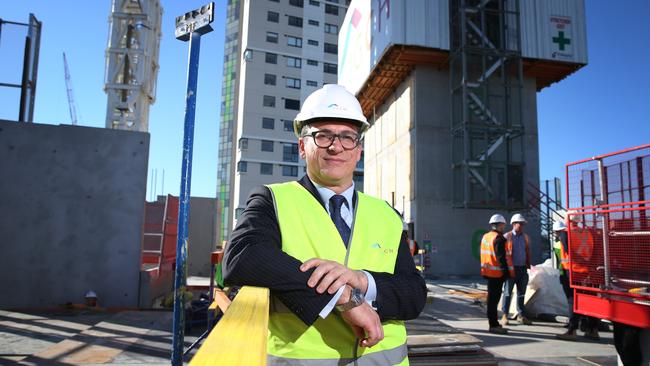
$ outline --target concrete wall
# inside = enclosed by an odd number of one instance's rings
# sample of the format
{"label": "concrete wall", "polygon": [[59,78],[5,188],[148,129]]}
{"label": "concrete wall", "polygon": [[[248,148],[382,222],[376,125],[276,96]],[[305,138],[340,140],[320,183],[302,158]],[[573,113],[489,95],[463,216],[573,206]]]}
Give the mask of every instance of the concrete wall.
{"label": "concrete wall", "polygon": [[[421,247],[430,246],[431,266],[428,275],[477,275],[480,269],[478,246],[482,233],[488,230],[488,220],[495,210],[453,208],[451,155],[449,71],[418,65],[383,105],[376,109],[375,123],[366,135],[365,150],[365,188],[368,193],[391,202],[393,192],[395,192],[395,207],[404,214],[405,221],[415,225],[415,237]],[[523,96],[523,110],[525,134],[525,181],[539,182],[539,169],[535,80],[525,80]],[[539,222],[533,217],[526,229],[532,239],[533,262],[538,263],[541,259]],[[508,220],[513,213],[501,212]]]}
{"label": "concrete wall", "polygon": [[0,211],[1,215],[0,226],[0,308],[52,307],[66,302],[83,303],[86,291],[93,289],[98,295],[100,307],[138,307],[140,260],[149,142],[149,135],[145,133],[62,125],[22,124],[0,120]]}
{"label": "concrete wall", "polygon": [[197,276],[210,277],[210,255],[216,248],[217,244],[217,234],[219,231],[219,217],[217,200],[213,198],[195,197],[191,197],[190,202],[189,236],[188,253],[188,276]]}

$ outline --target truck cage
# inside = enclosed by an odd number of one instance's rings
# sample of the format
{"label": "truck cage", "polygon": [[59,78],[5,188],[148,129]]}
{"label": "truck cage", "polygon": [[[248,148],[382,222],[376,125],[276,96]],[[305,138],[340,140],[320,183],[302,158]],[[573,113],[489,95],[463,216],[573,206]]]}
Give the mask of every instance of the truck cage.
{"label": "truck cage", "polygon": [[574,312],[643,328],[650,328],[650,144],[640,146],[571,163],[566,165],[567,198],[567,223],[571,264],[571,286],[574,290]]}

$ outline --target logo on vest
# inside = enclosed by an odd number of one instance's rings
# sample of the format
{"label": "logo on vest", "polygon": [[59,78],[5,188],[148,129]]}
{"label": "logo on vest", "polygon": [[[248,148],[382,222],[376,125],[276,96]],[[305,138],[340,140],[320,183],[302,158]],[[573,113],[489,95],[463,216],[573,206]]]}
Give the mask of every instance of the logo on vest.
{"label": "logo on vest", "polygon": [[[390,248],[385,248],[387,249],[383,249],[383,253],[387,255],[392,254],[394,253],[394,249]],[[374,243],[370,245],[372,249],[382,249],[382,246],[378,243]]]}

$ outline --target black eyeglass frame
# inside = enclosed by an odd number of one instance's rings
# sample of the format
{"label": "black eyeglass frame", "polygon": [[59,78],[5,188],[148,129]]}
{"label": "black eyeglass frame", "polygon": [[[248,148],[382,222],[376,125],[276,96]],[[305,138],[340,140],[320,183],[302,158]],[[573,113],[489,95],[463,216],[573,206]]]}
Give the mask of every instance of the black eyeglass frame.
{"label": "black eyeglass frame", "polygon": [[[318,131],[313,131],[302,136],[305,137],[312,137],[317,147],[326,149],[330,147],[334,144],[335,139],[338,138],[341,145],[344,150],[353,150],[358,147],[361,142],[363,137],[357,134],[356,135],[356,139],[354,139],[355,145],[349,148],[345,146],[345,144],[342,139],[343,136],[349,138],[352,136],[345,134],[336,134],[329,131],[321,130],[316,130]],[[330,142],[327,146],[322,146],[318,144],[316,136],[318,133],[322,133],[326,134],[331,135]]]}

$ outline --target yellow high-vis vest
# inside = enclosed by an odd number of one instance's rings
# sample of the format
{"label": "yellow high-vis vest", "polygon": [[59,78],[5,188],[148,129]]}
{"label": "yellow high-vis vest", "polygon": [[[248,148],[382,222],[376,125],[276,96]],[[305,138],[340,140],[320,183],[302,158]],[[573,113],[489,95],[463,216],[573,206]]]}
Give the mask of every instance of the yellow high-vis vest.
{"label": "yellow high-vis vest", "polygon": [[[267,185],[271,190],[281,234],[283,251],[303,262],[313,258],[332,260],[345,265],[351,269],[393,273],[403,228],[401,219],[386,202],[358,192],[350,240],[347,250],[335,226],[327,212],[313,195],[297,182]],[[358,365],[408,365],[406,342],[406,330],[403,321],[387,321],[383,323],[384,339],[372,348],[359,347],[353,330],[334,310],[324,319],[319,317],[311,326],[307,326],[293,312],[272,310],[270,314],[267,350],[269,364],[294,365],[337,365],[351,363],[356,359]]]}

